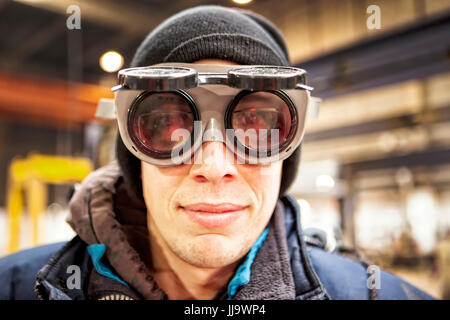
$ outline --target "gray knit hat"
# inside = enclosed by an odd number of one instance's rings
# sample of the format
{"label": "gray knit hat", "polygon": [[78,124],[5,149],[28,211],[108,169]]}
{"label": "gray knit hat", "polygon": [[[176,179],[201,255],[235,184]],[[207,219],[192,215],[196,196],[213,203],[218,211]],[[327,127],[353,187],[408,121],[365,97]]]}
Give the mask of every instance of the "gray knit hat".
{"label": "gray knit hat", "polygon": [[[252,64],[290,66],[289,59],[285,43],[281,34],[273,24],[263,17],[250,11],[227,8],[219,6],[199,6],[182,11],[164,21],[147,36],[138,48],[132,61],[131,67],[146,66],[164,62],[182,62],[189,63],[204,59],[219,59],[231,61],[240,64]],[[132,197],[142,198],[142,186],[140,176],[141,169],[140,160],[129,152],[118,135],[116,148],[117,158],[123,174],[124,180]],[[283,162],[280,196],[284,194],[295,178],[297,173],[301,150],[301,144],[294,153]]]}

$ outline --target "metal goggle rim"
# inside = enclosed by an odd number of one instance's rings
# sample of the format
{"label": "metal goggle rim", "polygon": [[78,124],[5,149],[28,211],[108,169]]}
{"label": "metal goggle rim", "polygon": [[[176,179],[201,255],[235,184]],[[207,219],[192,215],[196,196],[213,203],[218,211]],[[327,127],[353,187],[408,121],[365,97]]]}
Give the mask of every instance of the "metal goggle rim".
{"label": "metal goggle rim", "polygon": [[279,90],[302,89],[311,91],[313,88],[306,85],[306,71],[302,69],[293,67],[271,66],[242,66],[229,68],[226,73],[210,72],[199,72],[193,68],[182,66],[155,66],[131,68],[120,70],[118,74],[119,84],[110,90],[115,91],[124,89],[139,90],[164,91],[187,90],[205,84],[217,84],[226,85],[235,88],[250,90]]}

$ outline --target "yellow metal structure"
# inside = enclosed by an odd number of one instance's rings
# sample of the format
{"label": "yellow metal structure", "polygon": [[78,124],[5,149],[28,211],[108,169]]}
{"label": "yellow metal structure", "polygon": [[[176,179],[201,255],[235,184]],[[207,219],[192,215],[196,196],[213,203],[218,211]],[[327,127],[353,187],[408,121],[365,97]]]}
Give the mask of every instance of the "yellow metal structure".
{"label": "yellow metal structure", "polygon": [[9,169],[9,179],[7,199],[7,208],[9,223],[9,254],[19,250],[20,230],[21,213],[24,207],[24,200],[26,200],[28,210],[32,224],[33,240],[33,245],[39,245],[39,220],[41,215],[45,210],[47,202],[47,184],[72,184],[82,181],[93,169],[92,162],[87,158],[64,157],[34,154],[24,159],[16,159],[11,162]]}

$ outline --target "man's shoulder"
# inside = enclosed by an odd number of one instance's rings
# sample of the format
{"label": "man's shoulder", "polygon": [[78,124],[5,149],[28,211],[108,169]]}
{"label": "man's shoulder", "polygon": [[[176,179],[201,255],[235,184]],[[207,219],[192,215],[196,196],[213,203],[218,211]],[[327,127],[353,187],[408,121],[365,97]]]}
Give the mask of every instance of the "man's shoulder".
{"label": "man's shoulder", "polygon": [[385,300],[409,300],[434,299],[434,298],[406,281],[391,273],[381,269],[375,265],[371,265],[367,266],[359,262],[336,253],[332,253],[317,247],[309,247],[308,251],[313,267],[325,289],[332,299],[340,299],[344,300],[351,299],[358,299],[364,300],[369,299],[370,292],[369,287],[376,287],[377,291],[378,299]]}
{"label": "man's shoulder", "polygon": [[41,246],[25,250],[0,258],[0,300],[12,300],[16,299],[25,300],[36,299],[36,295],[34,293],[34,285],[36,280],[36,276],[38,272],[43,266],[47,264],[51,257],[63,247],[66,242],[57,243]]}

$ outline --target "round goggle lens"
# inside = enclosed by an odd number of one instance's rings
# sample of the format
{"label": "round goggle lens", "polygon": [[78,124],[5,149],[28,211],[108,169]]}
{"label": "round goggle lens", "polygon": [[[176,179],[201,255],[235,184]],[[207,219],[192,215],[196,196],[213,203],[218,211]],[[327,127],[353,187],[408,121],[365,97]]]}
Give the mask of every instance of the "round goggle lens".
{"label": "round goggle lens", "polygon": [[193,130],[195,118],[191,107],[184,97],[178,94],[164,92],[166,93],[153,93],[146,96],[139,103],[135,108],[130,123],[133,123],[133,137],[138,139],[141,145],[153,152],[161,153],[165,153],[169,152],[175,148],[183,145],[188,141]]}
{"label": "round goggle lens", "polygon": [[282,98],[275,94],[270,92],[255,92],[244,95],[234,106],[231,117],[231,123],[236,136],[240,143],[249,148],[260,150],[267,150],[275,148],[283,143],[288,136],[291,129],[292,122],[290,109],[287,103]]}

